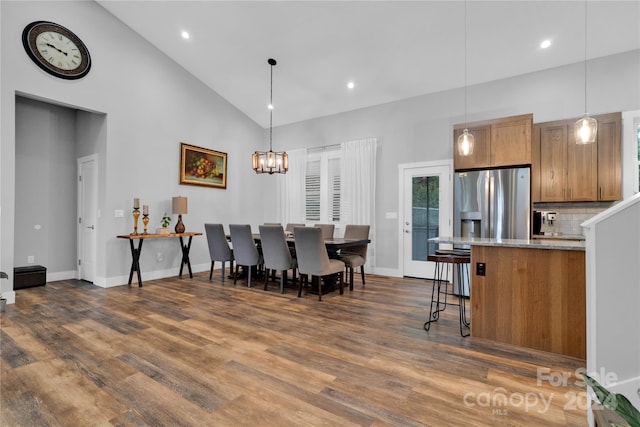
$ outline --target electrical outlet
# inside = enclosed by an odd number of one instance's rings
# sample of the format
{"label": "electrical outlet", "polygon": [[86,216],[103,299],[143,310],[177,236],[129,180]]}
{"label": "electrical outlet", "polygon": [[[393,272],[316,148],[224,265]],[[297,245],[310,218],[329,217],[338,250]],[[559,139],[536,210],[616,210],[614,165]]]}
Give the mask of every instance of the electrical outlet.
{"label": "electrical outlet", "polygon": [[35,257],[33,255],[29,255],[27,258],[27,262],[28,264],[32,264],[35,263]]}
{"label": "electrical outlet", "polygon": [[486,272],[486,264],[484,263],[476,263],[476,275],[479,276],[485,276]]}
{"label": "electrical outlet", "polygon": [[163,260],[163,254],[160,252],[158,252],[157,255],[157,260],[158,262],[162,262]]}
{"label": "electrical outlet", "polygon": [[124,211],[120,209],[116,209],[114,213],[114,217],[119,218],[123,218],[124,216]]}

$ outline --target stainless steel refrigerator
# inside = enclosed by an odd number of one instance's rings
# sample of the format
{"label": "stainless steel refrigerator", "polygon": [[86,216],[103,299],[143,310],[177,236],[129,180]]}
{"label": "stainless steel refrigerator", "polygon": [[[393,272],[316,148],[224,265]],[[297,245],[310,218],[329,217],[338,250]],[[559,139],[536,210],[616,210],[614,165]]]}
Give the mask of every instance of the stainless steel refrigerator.
{"label": "stainless steel refrigerator", "polygon": [[528,239],[530,227],[530,195],[531,187],[529,166],[518,168],[494,169],[475,171],[461,172],[455,173],[454,192],[454,237],[477,237],[503,239]]}
{"label": "stainless steel refrigerator", "polygon": [[[475,237],[505,239],[528,239],[530,226],[530,195],[531,187],[529,166],[519,168],[495,169],[455,173],[454,192],[454,237]],[[454,294],[460,294],[459,284],[463,284],[462,294],[468,296],[471,285],[466,274],[463,278],[454,277]]]}

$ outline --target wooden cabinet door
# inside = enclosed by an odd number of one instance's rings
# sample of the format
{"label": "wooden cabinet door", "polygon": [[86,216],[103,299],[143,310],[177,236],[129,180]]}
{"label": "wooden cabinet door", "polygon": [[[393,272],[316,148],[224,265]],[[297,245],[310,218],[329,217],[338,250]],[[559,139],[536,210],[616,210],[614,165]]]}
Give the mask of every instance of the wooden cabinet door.
{"label": "wooden cabinet door", "polygon": [[597,144],[577,144],[576,141],[573,123],[569,123],[567,127],[568,136],[567,145],[567,191],[566,200],[571,201],[593,201],[597,200],[597,154],[598,156]]}
{"label": "wooden cabinet door", "polygon": [[460,156],[458,152],[457,141],[459,135],[463,133],[463,128],[458,125],[454,129],[454,169],[458,170],[484,168],[490,166],[489,158],[490,154],[489,148],[490,144],[490,125],[467,128],[474,135],[474,150],[472,155],[468,156]]}
{"label": "wooden cabinet door", "polygon": [[597,145],[598,161],[597,168],[598,196],[598,200],[603,201],[616,201],[622,199],[621,184],[622,175],[621,164],[621,113],[614,113],[595,117],[598,121]]}
{"label": "wooden cabinet door", "polygon": [[491,154],[490,158],[492,166],[503,166],[524,165],[532,163],[531,150],[532,115],[524,115],[497,121],[491,125],[491,143],[490,148]]}
{"label": "wooden cabinet door", "polygon": [[555,122],[557,123],[541,124],[539,129],[540,135],[540,201],[545,202],[552,202],[565,201],[566,193],[566,181],[567,173],[566,169],[567,147],[567,125],[563,122]]}
{"label": "wooden cabinet door", "polygon": [[531,198],[532,203],[541,202],[541,190],[540,161],[540,135],[541,127],[537,124],[533,126],[532,147],[531,181]]}

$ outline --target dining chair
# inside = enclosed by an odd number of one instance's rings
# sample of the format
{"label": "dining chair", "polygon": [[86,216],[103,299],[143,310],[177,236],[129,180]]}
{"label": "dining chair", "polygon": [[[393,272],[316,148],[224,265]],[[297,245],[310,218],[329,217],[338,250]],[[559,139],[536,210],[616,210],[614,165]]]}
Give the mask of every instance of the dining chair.
{"label": "dining chair", "polygon": [[294,231],[295,237],[295,246],[298,263],[298,270],[301,276],[298,289],[298,297],[301,296],[303,280],[304,276],[304,284],[308,285],[308,277],[317,278],[319,302],[322,300],[322,282],[328,276],[338,275],[340,294],[343,294],[343,281],[345,265],[343,261],[329,258],[322,234],[322,230],[318,227],[295,227]]}
{"label": "dining chair", "polygon": [[226,261],[230,261],[230,271],[233,272],[233,266],[234,256],[233,251],[229,246],[222,224],[218,224],[206,223],[205,228],[211,261],[211,266],[209,280],[211,280],[214,268],[215,261],[222,262],[221,278],[224,283],[225,275],[225,265]]}
{"label": "dining chair", "polygon": [[265,273],[265,279],[264,290],[267,290],[270,269],[275,277],[275,271],[280,271],[281,275],[280,282],[280,292],[284,294],[284,287],[287,281],[287,274],[288,270],[293,270],[293,283],[296,284],[296,273],[297,263],[296,259],[292,257],[286,239],[284,231],[281,225],[261,225],[259,228],[263,254]]}
{"label": "dining chair", "polygon": [[229,226],[231,239],[234,250],[234,254],[236,265],[234,276],[234,284],[236,284],[239,266],[244,266],[247,270],[248,287],[251,287],[251,271],[253,266],[257,266],[262,263],[262,260],[253,238],[250,225],[230,224]]}
{"label": "dining chair", "polygon": [[[349,289],[353,291],[353,286],[354,268],[360,267],[362,281],[363,287],[365,284],[364,264],[366,263],[366,257],[368,244],[351,246],[340,251],[339,259],[345,263],[346,269],[349,274]],[[370,225],[350,225],[350,224],[345,227],[344,239],[368,239],[369,237]]]}
{"label": "dining chair", "polygon": [[332,239],[334,234],[335,225],[333,224],[315,224],[314,226],[321,229],[322,231],[322,236],[324,240]]}

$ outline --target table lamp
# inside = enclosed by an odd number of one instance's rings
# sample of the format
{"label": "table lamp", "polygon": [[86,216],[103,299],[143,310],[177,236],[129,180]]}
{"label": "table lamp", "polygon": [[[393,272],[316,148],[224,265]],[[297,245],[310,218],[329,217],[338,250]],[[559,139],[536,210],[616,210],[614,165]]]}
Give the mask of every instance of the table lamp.
{"label": "table lamp", "polygon": [[185,226],[182,221],[182,214],[188,213],[187,201],[187,197],[178,196],[172,198],[172,210],[173,214],[178,214],[178,221],[175,227],[175,233],[185,233]]}

